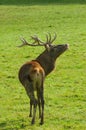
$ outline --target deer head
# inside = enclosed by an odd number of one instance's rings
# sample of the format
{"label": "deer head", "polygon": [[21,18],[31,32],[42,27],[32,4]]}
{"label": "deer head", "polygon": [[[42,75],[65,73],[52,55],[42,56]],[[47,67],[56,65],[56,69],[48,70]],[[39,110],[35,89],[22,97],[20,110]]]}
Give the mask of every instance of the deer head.
{"label": "deer head", "polygon": [[41,40],[36,36],[31,36],[32,40],[33,38],[33,43],[29,43],[23,38],[21,38],[22,44],[17,47],[22,47],[26,45],[29,46],[34,46],[32,47],[39,46],[44,46],[45,47],[45,51],[40,54],[36,59],[41,65],[44,69],[46,74],[46,75],[52,71],[54,67],[55,62],[57,58],[58,57],[64,52],[68,49],[68,44],[59,44],[61,45],[52,44],[55,40],[57,36],[55,32],[53,39],[52,37],[51,39],[51,35],[49,32],[46,36],[46,41],[45,42]]}
{"label": "deer head", "polygon": [[45,42],[41,40],[35,35],[36,36],[32,36],[30,37],[34,40],[33,43],[28,43],[24,38],[20,38],[20,39],[22,42],[22,44],[17,47],[22,47],[26,45],[31,46],[35,46],[33,47],[38,46],[44,46],[48,52],[52,52],[51,56],[52,55],[53,56],[57,54],[55,54],[56,52],[59,53],[58,56],[62,53],[67,49],[68,49],[68,44],[60,45],[52,45],[52,44],[55,40],[57,36],[55,32],[54,37],[52,40],[51,35],[49,32],[47,36],[46,34],[46,41]]}

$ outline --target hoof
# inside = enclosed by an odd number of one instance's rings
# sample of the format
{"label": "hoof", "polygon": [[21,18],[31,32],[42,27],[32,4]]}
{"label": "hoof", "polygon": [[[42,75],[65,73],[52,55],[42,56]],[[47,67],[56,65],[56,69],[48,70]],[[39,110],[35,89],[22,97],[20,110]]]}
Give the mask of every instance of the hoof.
{"label": "hoof", "polygon": [[31,113],[29,116],[30,117],[32,117]]}
{"label": "hoof", "polygon": [[39,115],[39,120],[41,117],[41,115]]}
{"label": "hoof", "polygon": [[40,122],[40,125],[43,125],[44,123],[45,122]]}

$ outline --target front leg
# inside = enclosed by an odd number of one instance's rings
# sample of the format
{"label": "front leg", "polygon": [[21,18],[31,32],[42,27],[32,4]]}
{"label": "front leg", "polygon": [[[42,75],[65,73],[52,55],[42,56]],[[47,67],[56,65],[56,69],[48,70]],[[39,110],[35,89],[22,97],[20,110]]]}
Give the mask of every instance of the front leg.
{"label": "front leg", "polygon": [[37,94],[38,102],[39,114],[39,118],[41,118],[41,106],[40,95],[40,91],[41,90],[37,89]]}
{"label": "front leg", "polygon": [[40,94],[41,100],[41,105],[42,109],[41,118],[40,125],[44,124],[44,95],[43,88]]}
{"label": "front leg", "polygon": [[30,99],[30,112],[29,117],[32,117],[32,101]]}

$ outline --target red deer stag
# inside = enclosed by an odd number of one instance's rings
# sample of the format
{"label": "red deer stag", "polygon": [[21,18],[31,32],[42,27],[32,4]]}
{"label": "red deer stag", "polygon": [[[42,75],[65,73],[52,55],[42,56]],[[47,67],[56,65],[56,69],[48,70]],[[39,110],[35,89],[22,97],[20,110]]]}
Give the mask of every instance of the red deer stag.
{"label": "red deer stag", "polygon": [[[25,45],[32,46],[44,46],[45,48],[44,52],[41,53],[36,59],[26,63],[20,68],[19,73],[19,79],[21,83],[24,87],[30,99],[30,115],[28,116],[32,117],[31,125],[32,124],[36,123],[35,122],[36,110],[38,104],[39,112],[39,117],[41,121],[40,122],[41,126],[44,122],[44,80],[47,75],[53,70],[55,66],[55,62],[58,57],[64,52],[68,49],[68,44],[58,45],[52,45],[52,44],[56,38],[56,34],[55,34],[53,39],[52,39],[50,34],[48,35],[46,35],[46,42],[41,41],[37,36],[32,36],[32,39],[35,41],[31,44],[29,43],[23,38],[21,39],[23,43],[18,47],[21,47]],[[37,99],[35,96],[34,91],[38,92],[37,93]]]}

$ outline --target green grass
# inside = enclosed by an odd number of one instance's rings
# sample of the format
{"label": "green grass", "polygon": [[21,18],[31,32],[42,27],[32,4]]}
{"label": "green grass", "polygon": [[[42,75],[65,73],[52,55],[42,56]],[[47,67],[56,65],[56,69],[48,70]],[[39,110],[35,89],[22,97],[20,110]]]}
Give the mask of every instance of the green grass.
{"label": "green grass", "polygon": [[[20,6],[16,5],[4,5],[4,4],[0,6],[0,130],[59,130],[86,130],[86,4],[61,4],[63,5],[57,4],[38,4],[30,6],[28,5],[25,6],[20,4]],[[66,52],[57,60],[56,65],[56,69],[46,78],[45,85],[45,123],[43,126],[39,126],[38,112],[37,111],[36,124],[33,126],[30,125],[31,118],[28,118],[29,110],[29,100],[26,94],[24,89],[18,80],[18,71],[21,65],[27,61],[33,59],[39,55],[44,49],[43,47],[36,47],[35,49],[31,47],[25,47],[20,49],[15,46],[22,44],[18,37],[23,36],[30,42],[30,35],[37,34],[41,39],[45,40],[46,32],[51,32],[52,36],[56,31],[57,35],[57,38],[55,42],[56,44],[63,43],[69,43],[70,49]]]}

